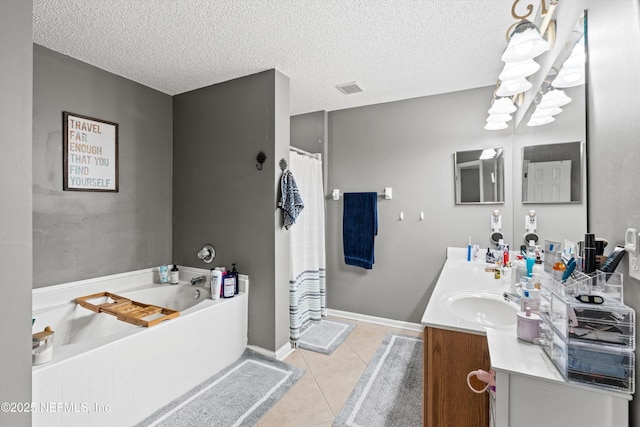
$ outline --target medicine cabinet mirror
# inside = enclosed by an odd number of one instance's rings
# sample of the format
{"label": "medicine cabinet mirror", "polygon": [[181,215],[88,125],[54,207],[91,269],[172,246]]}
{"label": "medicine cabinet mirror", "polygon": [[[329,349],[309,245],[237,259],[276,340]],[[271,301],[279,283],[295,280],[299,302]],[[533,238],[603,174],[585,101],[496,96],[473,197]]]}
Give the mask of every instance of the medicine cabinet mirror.
{"label": "medicine cabinet mirror", "polygon": [[547,144],[523,147],[522,152],[522,193],[523,203],[578,203],[582,201],[582,147],[580,142],[570,142],[566,143]]}
{"label": "medicine cabinet mirror", "polygon": [[502,147],[481,150],[459,151],[454,153],[455,187],[456,204],[499,204],[504,203],[504,151]]}

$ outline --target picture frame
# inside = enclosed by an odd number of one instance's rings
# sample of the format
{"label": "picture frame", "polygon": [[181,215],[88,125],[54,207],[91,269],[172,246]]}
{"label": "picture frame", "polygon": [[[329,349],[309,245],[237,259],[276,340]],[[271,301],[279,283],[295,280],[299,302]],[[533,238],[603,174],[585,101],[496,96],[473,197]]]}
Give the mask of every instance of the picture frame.
{"label": "picture frame", "polygon": [[117,123],[64,111],[63,116],[63,191],[119,192],[118,145],[118,134],[119,128]]}

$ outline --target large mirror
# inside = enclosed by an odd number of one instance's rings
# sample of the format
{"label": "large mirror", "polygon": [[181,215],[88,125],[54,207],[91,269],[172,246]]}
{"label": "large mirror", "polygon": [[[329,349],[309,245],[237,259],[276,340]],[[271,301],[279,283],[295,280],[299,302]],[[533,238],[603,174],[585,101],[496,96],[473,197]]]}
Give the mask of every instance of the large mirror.
{"label": "large mirror", "polygon": [[[582,72],[586,74],[586,57],[588,53],[587,26],[587,15],[578,6],[566,5],[575,14],[575,24],[567,27],[558,24],[558,36],[554,50],[540,60],[542,68],[547,70],[539,90],[529,96],[531,103],[520,119],[514,133],[513,146],[513,242],[520,243],[525,232],[525,221],[530,210],[535,210],[537,218],[537,233],[541,240],[549,239],[559,241],[566,239],[580,241],[587,230],[587,192],[586,168],[587,163],[586,100],[584,76],[573,76],[575,85],[559,84],[555,81],[565,63],[569,61],[576,45],[584,48],[584,56],[580,61],[570,60],[582,64]],[[544,120],[536,125],[530,123],[546,92],[562,90],[572,101],[560,107],[561,111],[554,110],[553,120]],[[552,189],[554,184],[537,188],[534,174],[541,178],[546,169],[549,174],[564,175],[562,179],[564,191]],[[564,168],[564,173],[555,167]],[[570,159],[570,164],[563,164]]]}
{"label": "large mirror", "polygon": [[456,204],[491,204],[504,203],[504,151],[502,147],[481,150],[459,151],[454,153],[455,185]]}
{"label": "large mirror", "polygon": [[582,156],[581,141],[564,143],[545,144],[523,147],[522,152],[522,203],[576,203],[582,201]]}

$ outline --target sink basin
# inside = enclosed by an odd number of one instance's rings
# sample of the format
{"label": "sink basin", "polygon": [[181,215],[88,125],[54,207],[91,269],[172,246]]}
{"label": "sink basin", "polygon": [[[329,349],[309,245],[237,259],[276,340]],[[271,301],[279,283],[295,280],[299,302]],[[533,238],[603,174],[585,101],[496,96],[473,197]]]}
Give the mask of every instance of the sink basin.
{"label": "sink basin", "polygon": [[502,294],[480,291],[459,291],[446,294],[442,297],[441,304],[450,312],[465,320],[487,328],[499,329],[511,327],[516,324],[517,320],[516,314],[518,310],[516,305],[504,300]]}

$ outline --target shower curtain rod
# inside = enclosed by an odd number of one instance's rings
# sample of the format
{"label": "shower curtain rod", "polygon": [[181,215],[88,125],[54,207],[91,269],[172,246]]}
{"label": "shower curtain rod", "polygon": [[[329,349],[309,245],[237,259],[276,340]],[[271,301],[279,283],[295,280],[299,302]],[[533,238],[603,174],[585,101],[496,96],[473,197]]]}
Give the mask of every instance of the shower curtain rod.
{"label": "shower curtain rod", "polygon": [[290,145],[289,149],[302,155],[304,155],[312,157],[319,159],[321,158],[321,154],[319,153],[313,153],[313,154],[301,149],[291,146]]}

